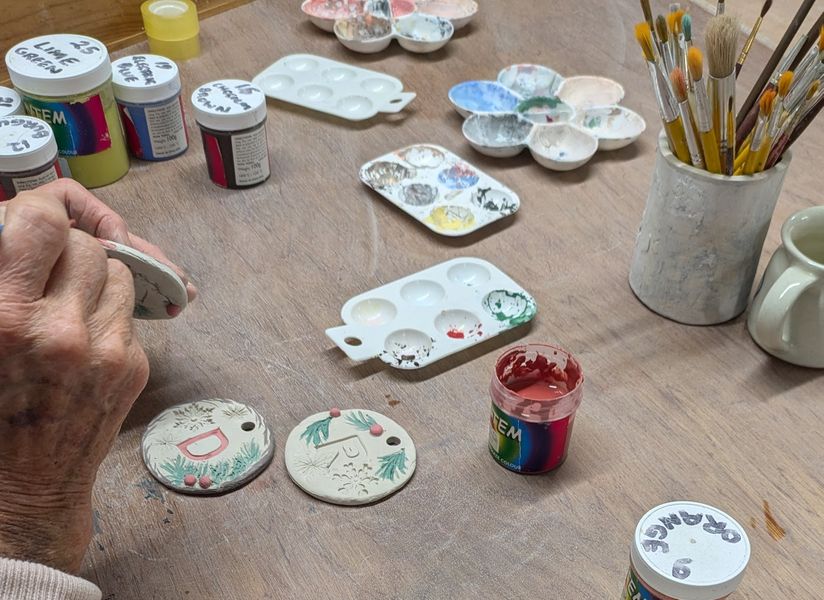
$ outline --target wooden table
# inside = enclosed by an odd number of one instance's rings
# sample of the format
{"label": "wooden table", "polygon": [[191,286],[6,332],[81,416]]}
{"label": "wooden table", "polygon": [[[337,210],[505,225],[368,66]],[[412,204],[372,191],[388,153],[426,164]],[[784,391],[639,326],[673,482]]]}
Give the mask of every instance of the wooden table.
{"label": "wooden table", "polygon": [[[419,96],[401,115],[354,124],[276,102],[270,103],[268,129],[273,175],[269,183],[246,191],[225,191],[209,182],[197,129],[189,113],[192,148],[183,157],[164,163],[134,163],[128,177],[98,193],[128,219],[132,228],[166,248],[200,287],[201,297],[176,321],[139,324],[153,373],[97,479],[96,530],[82,574],[100,584],[109,599],[498,598],[617,598],[621,590],[634,526],[645,510],[665,501],[688,498],[722,507],[745,525],[754,547],[750,566],[737,598],[819,598],[824,588],[822,423],[824,419],[820,373],[773,360],[753,345],[742,319],[713,328],[679,326],[648,311],[634,297],[627,284],[628,266],[654,159],[658,115],[632,31],[641,11],[632,0],[486,1],[475,23],[435,55],[415,56],[396,46],[374,57],[353,54],[305,20],[294,0],[258,1],[202,22],[203,56],[181,66],[185,92],[218,77],[249,78],[283,55],[307,51],[398,75]],[[533,293],[540,306],[535,324],[417,372],[398,372],[378,361],[354,365],[324,336],[324,328],[339,324],[339,308],[348,297],[447,259],[467,255],[490,259]],[[446,100],[449,86],[467,79],[493,79],[501,67],[516,62],[540,62],[567,74],[603,74],[624,82],[627,106],[642,112],[651,127],[634,146],[597,156],[583,169],[564,174],[545,171],[526,154],[513,159],[493,160],[476,154],[460,136],[461,120]],[[560,471],[531,478],[508,472],[492,461],[486,449],[491,368],[502,347],[517,340],[558,343],[578,355],[588,377],[568,459]],[[172,403],[222,396],[255,405],[269,420],[278,446],[273,464],[246,488],[222,497],[198,498],[171,493],[151,479],[140,458],[139,442],[147,422]],[[366,508],[344,508],[315,501],[290,482],[282,460],[287,433],[304,417],[335,405],[379,410],[408,428],[418,448],[418,470],[408,486],[385,502]],[[356,175],[362,162],[404,145],[425,140],[454,150],[520,192],[523,207],[514,219],[466,238],[437,237],[362,185]],[[779,226],[791,212],[820,203],[822,128],[819,122],[798,145],[766,245],[764,259],[777,247]],[[756,46],[740,79],[751,84],[768,51]],[[776,541],[766,527],[762,503],[768,501],[786,536]],[[696,10],[696,31],[703,32],[706,16]]]}

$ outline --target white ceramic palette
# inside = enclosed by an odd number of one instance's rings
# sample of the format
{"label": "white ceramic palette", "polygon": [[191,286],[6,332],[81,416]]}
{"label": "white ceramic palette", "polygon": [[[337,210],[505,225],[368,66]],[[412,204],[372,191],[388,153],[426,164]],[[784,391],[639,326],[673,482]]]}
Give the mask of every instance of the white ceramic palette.
{"label": "white ceramic palette", "polygon": [[397,491],[411,479],[416,467],[416,450],[412,439],[402,427],[386,416],[369,410],[344,410],[333,408],[327,412],[318,413],[304,419],[290,434],[287,440],[284,453],[287,470],[291,479],[308,494],[327,502],[343,505],[360,505],[375,502]]}
{"label": "white ceramic palette", "polygon": [[515,192],[443,147],[430,144],[416,144],[384,155],[364,164],[359,173],[361,181],[408,214],[436,233],[452,237],[466,235],[486,225],[515,213],[520,208],[520,200]]}
{"label": "white ceramic palette", "polygon": [[[447,19],[451,22],[456,31],[467,25],[478,12],[478,3],[474,0],[390,0],[391,15],[396,19],[417,12]],[[325,31],[333,32],[336,20],[359,16],[364,13],[365,3],[358,0],[306,0],[301,4],[301,9],[309,18],[312,23]]]}
{"label": "white ceramic palette", "polygon": [[493,264],[479,258],[455,258],[351,298],[342,306],[341,315],[345,325],[326,329],[327,336],[353,360],[362,361],[377,357],[394,368],[409,370],[420,368],[530,321],[536,315],[536,304],[531,295]]}
{"label": "white ceramic palette", "polygon": [[134,277],[135,298],[134,317],[141,319],[168,319],[176,316],[189,304],[185,285],[170,267],[145,254],[134,249],[112,241],[100,239],[100,243],[106,251],[108,257],[118,259],[128,267]]}
{"label": "white ceramic palette", "polygon": [[443,47],[451,38],[455,29],[449,20],[434,16],[420,13],[414,13],[396,20],[368,14],[335,21],[334,32],[339,41],[350,50],[361,53],[377,53],[387,48],[393,39],[397,39],[402,48],[414,53],[426,53],[433,52]]}
{"label": "white ceramic palette", "polygon": [[254,77],[253,82],[269,97],[354,121],[365,120],[379,113],[396,113],[402,110],[417,94],[403,91],[403,85],[400,80],[379,72],[352,66],[348,64],[309,54],[294,54],[282,58]]}

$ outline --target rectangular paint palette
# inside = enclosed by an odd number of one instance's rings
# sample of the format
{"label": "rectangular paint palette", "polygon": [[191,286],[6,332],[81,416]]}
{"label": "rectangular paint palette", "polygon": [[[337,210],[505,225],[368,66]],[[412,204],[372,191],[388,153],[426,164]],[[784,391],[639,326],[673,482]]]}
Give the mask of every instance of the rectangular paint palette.
{"label": "rectangular paint palette", "polygon": [[536,315],[536,305],[532,296],[494,265],[482,259],[465,257],[447,261],[356,296],[347,301],[342,308],[341,315],[345,325],[326,329],[327,336],[354,361],[362,361],[377,357],[394,368],[409,370],[423,367],[530,321]]}
{"label": "rectangular paint palette", "polygon": [[515,192],[443,147],[431,144],[416,144],[389,153],[364,164],[359,173],[361,181],[379,193],[392,203],[436,233],[453,237],[466,235],[484,226],[515,213],[520,208],[520,200]]}
{"label": "rectangular paint palette", "polygon": [[403,91],[403,83],[398,79],[379,72],[352,66],[348,64],[309,54],[294,54],[282,58],[254,77],[253,83],[259,87],[266,96],[353,121],[365,120],[379,113],[396,113],[403,109],[417,94]]}

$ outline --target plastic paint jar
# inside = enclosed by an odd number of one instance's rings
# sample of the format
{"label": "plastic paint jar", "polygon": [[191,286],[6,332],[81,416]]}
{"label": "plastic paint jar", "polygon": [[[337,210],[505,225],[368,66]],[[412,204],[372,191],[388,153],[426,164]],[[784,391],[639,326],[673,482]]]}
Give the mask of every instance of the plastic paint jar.
{"label": "plastic paint jar", "polygon": [[259,88],[248,82],[240,80],[218,80],[201,86],[194,91],[192,98],[196,119],[200,129],[210,177],[217,185],[231,189],[245,188],[257,185],[267,180],[270,174],[269,158],[265,127],[266,115],[265,97]]}
{"label": "plastic paint jar", "polygon": [[0,116],[0,201],[9,200],[22,191],[29,190],[58,179],[61,175],[58,159],[58,148],[52,131],[49,125],[40,119],[23,115]]}
{"label": "plastic paint jar", "polygon": [[148,54],[123,57],[112,63],[114,96],[117,102],[129,149],[138,159],[159,161],[173,158],[185,152],[188,147],[188,139],[184,121],[182,102],[180,93],[181,87],[178,68],[174,62],[162,56]]}
{"label": "plastic paint jar", "polygon": [[15,90],[6,87],[0,86],[0,117],[12,115],[25,114],[20,96]]}
{"label": "plastic paint jar", "polygon": [[141,4],[141,11],[144,27],[152,53],[168,57],[175,60],[185,60],[196,57],[200,54],[199,30],[199,24],[196,5],[190,0],[147,0]]}
{"label": "plastic paint jar", "polygon": [[631,563],[621,600],[719,600],[732,594],[741,582],[750,557],[750,543],[742,526],[726,513],[707,505],[685,501],[677,501],[657,506],[648,512],[638,523],[631,549]]}
{"label": "plastic paint jar", "polygon": [[6,62],[12,82],[22,98],[26,113],[48,122],[53,130],[60,154],[67,162],[72,177],[87,187],[97,187],[109,184],[119,179],[129,170],[129,160],[111,84],[111,66],[105,45],[93,38],[72,34],[56,34],[29,39],[14,46],[6,53]]}
{"label": "plastic paint jar", "polygon": [[583,397],[583,373],[580,366],[571,354],[559,348],[541,344],[529,344],[509,348],[498,358],[490,388],[492,402],[489,438],[489,448],[492,455],[502,466],[517,472],[529,474],[543,473],[559,467],[565,460],[570,439],[575,413]]}

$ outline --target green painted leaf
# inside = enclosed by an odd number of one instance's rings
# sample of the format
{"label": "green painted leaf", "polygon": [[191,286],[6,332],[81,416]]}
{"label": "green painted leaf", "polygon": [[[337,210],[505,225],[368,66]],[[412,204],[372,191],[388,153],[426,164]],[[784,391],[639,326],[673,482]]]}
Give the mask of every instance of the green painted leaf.
{"label": "green painted leaf", "polygon": [[305,438],[307,445],[312,444],[319,445],[329,437],[329,428],[332,418],[331,416],[325,418],[310,424],[302,434],[301,433],[300,440]]}
{"label": "green painted leaf", "polygon": [[356,428],[363,431],[368,431],[376,422],[372,416],[367,414],[365,415],[362,411],[358,411],[356,416],[354,412],[347,415],[346,419],[348,423],[352,425]]}
{"label": "green painted leaf", "polygon": [[223,461],[210,463],[206,461],[198,462],[190,461],[179,455],[173,459],[161,464],[160,469],[170,482],[178,486],[184,486],[184,479],[186,475],[192,474],[198,479],[202,476],[207,474],[211,477],[213,485],[217,486],[226,481],[236,479],[243,475],[246,471],[260,459],[262,451],[255,440],[242,445],[235,458]]}
{"label": "green painted leaf", "polygon": [[396,475],[405,473],[407,459],[405,449],[401,449],[400,451],[387,455],[379,457],[379,467],[377,471],[377,477],[394,481]]}

